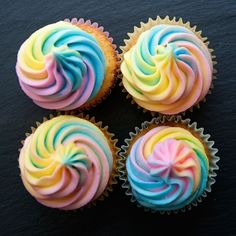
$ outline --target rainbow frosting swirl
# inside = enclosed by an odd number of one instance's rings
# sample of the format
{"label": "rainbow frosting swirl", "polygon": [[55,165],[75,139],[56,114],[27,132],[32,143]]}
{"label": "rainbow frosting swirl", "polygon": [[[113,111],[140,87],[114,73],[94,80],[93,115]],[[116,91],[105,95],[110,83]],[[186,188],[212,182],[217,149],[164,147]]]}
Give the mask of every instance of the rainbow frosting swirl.
{"label": "rainbow frosting swirl", "polygon": [[59,116],[43,123],[36,130],[36,131],[27,138],[21,151],[19,160],[22,180],[26,188],[31,195],[35,197],[38,202],[49,207],[67,210],[77,209],[98,198],[104,191],[109,181],[113,167],[113,155],[106,137],[100,129],[90,122],[73,116]]}
{"label": "rainbow frosting swirl", "polygon": [[198,199],[201,195],[206,187],[209,169],[209,163],[203,144],[187,130],[177,127],[162,126],[152,129],[135,141],[131,148],[126,164],[128,176],[128,180],[131,186],[132,192],[135,197],[140,204],[150,209],[164,211],[176,210],[182,208]]}
{"label": "rainbow frosting swirl", "polygon": [[207,47],[199,37],[186,27],[176,25],[160,24],[142,33],[135,44],[124,55],[124,59],[121,66],[121,70],[123,74],[123,84],[128,93],[131,95],[138,105],[148,110],[158,112],[165,114],[176,114],[185,111],[202,100],[208,92],[211,84],[213,68],[212,59]]}
{"label": "rainbow frosting swirl", "polygon": [[44,108],[50,109],[67,110],[78,108],[95,98],[101,87],[105,76],[106,68],[106,61],[101,47],[93,36],[78,27],[66,22],[61,21],[56,23],[45,26],[34,33],[23,43],[18,53],[16,70],[21,87],[26,94],[38,105]]}

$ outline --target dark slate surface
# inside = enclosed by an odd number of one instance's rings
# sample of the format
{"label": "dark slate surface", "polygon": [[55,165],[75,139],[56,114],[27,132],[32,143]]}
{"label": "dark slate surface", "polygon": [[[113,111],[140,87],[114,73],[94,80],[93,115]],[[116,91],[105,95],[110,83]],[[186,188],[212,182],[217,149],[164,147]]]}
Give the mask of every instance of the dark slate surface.
{"label": "dark slate surface", "polygon": [[[1,133],[0,140],[0,235],[58,235],[62,234],[73,235],[146,235],[151,234],[166,235],[174,229],[176,233],[182,233],[182,235],[236,235],[236,158],[234,148],[236,144],[235,133],[236,95],[236,61],[235,57],[236,35],[236,0],[230,0],[224,1],[220,0],[214,1],[193,0],[133,1],[117,0],[97,1],[53,0],[37,1],[23,0],[19,1],[1,0],[0,17],[0,76],[1,110],[0,129]],[[119,185],[105,202],[100,203],[96,208],[88,209],[82,212],[64,212],[46,208],[40,205],[25,191],[20,180],[17,160],[20,141],[30,126],[52,111],[42,109],[33,104],[20,90],[14,70],[17,51],[23,41],[35,30],[50,23],[69,17],[82,17],[96,21],[103,25],[113,36],[116,44],[121,45],[128,32],[142,20],[146,21],[149,17],[156,17],[156,15],[182,17],[203,30],[203,35],[208,37],[217,57],[218,79],[215,83],[213,94],[207,97],[207,103],[202,105],[200,110],[195,109],[193,113],[189,113],[185,115],[198,122],[199,126],[205,127],[206,132],[211,134],[216,143],[221,157],[219,174],[212,192],[204,202],[190,212],[169,216],[147,213],[130,203]],[[144,114],[126,101],[125,96],[117,85],[110,97],[101,105],[89,112],[99,120],[104,121],[117,136],[121,145],[129,130],[143,121],[151,118],[150,114]]]}

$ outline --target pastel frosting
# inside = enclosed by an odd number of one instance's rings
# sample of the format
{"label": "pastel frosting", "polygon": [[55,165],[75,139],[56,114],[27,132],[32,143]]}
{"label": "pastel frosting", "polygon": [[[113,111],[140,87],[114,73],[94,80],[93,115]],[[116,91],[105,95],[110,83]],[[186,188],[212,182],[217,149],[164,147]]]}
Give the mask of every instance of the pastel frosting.
{"label": "pastel frosting", "polygon": [[50,109],[67,110],[78,108],[95,98],[101,87],[105,76],[106,68],[106,62],[103,51],[95,38],[90,34],[76,26],[70,23],[61,21],[56,23],[48,25],[38,30],[29,37],[22,45],[19,50],[17,59],[16,70],[21,87],[26,94],[38,105],[44,108]]}
{"label": "pastel frosting", "polygon": [[43,123],[36,130],[36,131],[27,138],[21,151],[19,161],[22,179],[25,186],[29,193],[39,202],[45,206],[67,210],[77,209],[98,198],[104,191],[109,181],[113,167],[113,155],[107,139],[101,130],[92,123],[86,120],[71,116],[59,116]]}
{"label": "pastel frosting", "polygon": [[209,161],[203,145],[200,141],[184,128],[164,126],[160,126],[152,129],[135,141],[132,146],[126,164],[128,176],[128,180],[131,186],[132,192],[134,196],[141,205],[154,210],[167,211],[180,209],[196,200],[202,195],[207,183],[209,167]]}
{"label": "pastel frosting", "polygon": [[121,66],[121,70],[123,74],[123,84],[128,93],[131,95],[138,105],[148,110],[158,112],[165,114],[176,114],[185,111],[202,100],[208,92],[212,81],[212,74],[213,68],[212,59],[207,47],[200,38],[187,28],[179,25],[160,24],[142,33],[135,44],[124,54],[124,58]]}

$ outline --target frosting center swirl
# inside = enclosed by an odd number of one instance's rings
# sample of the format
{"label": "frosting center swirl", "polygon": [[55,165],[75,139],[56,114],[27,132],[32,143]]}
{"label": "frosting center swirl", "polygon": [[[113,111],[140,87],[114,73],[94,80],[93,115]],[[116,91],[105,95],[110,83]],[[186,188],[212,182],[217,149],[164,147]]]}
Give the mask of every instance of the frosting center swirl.
{"label": "frosting center swirl", "polygon": [[151,130],[143,136],[136,140],[131,149],[126,164],[128,175],[128,179],[133,193],[139,203],[144,206],[156,210],[175,210],[184,207],[201,196],[206,186],[207,179],[209,168],[209,162],[204,147],[198,139],[193,136],[190,132],[182,128],[163,126]]}
{"label": "frosting center swirl", "polygon": [[22,45],[18,53],[16,69],[20,84],[24,92],[39,106],[50,109],[69,110],[77,108],[90,101],[97,95],[102,85],[105,76],[106,68],[106,61],[102,50],[96,39],[92,35],[69,23],[61,21],[44,27],[32,34]]}
{"label": "frosting center swirl", "polygon": [[98,198],[103,192],[107,185],[111,175],[113,167],[113,155],[108,142],[102,131],[90,122],[71,116],[59,116],[43,123],[36,130],[36,131],[27,138],[21,151],[19,160],[22,180],[27,190],[42,204],[50,207],[64,209],[68,210],[73,209],[77,209]]}
{"label": "frosting center swirl", "polygon": [[159,112],[166,114],[175,114],[186,110],[203,99],[209,90],[211,84],[213,67],[211,56],[205,44],[190,30],[182,26],[162,24],[153,27],[140,35],[135,45],[132,46],[129,51],[124,54],[124,59],[121,65],[121,70],[123,74],[123,84],[127,91],[140,106],[148,110]]}

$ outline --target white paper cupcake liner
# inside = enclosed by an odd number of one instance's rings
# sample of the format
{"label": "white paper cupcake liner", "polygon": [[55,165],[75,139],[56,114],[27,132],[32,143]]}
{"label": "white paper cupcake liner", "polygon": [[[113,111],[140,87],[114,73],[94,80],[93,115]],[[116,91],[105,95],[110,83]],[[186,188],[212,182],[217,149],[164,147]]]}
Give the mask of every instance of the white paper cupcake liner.
{"label": "white paper cupcake liner", "polygon": [[[43,117],[42,121],[41,122],[37,121],[35,122],[35,126],[31,126],[30,128],[30,132],[25,133],[25,139],[21,141],[22,147],[23,147],[26,138],[35,132],[35,131],[42,123],[61,115],[70,115],[78,117],[82,119],[84,119],[94,124],[95,125],[103,132],[107,139],[110,145],[113,155],[113,162],[114,160],[112,173],[108,182],[107,186],[102,194],[96,199],[84,206],[78,209],[74,210],[69,210],[71,211],[75,211],[82,210],[85,208],[89,208],[96,205],[98,201],[102,201],[106,199],[113,190],[113,186],[117,184],[118,184],[118,174],[117,169],[121,168],[120,167],[121,159],[119,155],[120,149],[117,145],[118,139],[116,139],[114,134],[108,131],[108,126],[104,126],[101,120],[97,122],[94,117],[91,117],[88,115],[83,114],[85,113],[79,113],[75,111],[66,111],[64,112],[57,112],[57,115],[51,114],[47,117]],[[20,147],[19,152],[22,151]]]}
{"label": "white paper cupcake liner", "polygon": [[[192,112],[194,107],[198,108],[199,110],[201,103],[205,103],[206,101],[206,96],[209,94],[211,94],[214,87],[213,83],[216,78],[217,71],[214,67],[217,64],[216,57],[213,52],[215,51],[211,48],[209,48],[210,41],[209,41],[207,37],[203,37],[202,35],[202,31],[197,30],[197,26],[190,26],[190,22],[186,22],[184,23],[182,18],[177,19],[174,16],[171,20],[169,16],[167,16],[163,19],[157,15],[156,19],[149,18],[147,22],[146,23],[142,22],[140,22],[140,26],[136,26],[134,27],[134,31],[130,33],[127,33],[128,37],[128,39],[124,39],[124,46],[120,46],[121,51],[120,56],[121,63],[122,63],[124,56],[124,55],[132,46],[136,41],[142,32],[143,32],[151,28],[156,25],[161,24],[168,24],[184,26],[185,27],[192,31],[196,36],[202,40],[202,41],[206,46],[207,47],[212,59],[213,66],[212,82],[209,90],[207,94],[203,99],[189,108],[185,111],[178,113],[185,116],[186,111],[188,111]],[[156,116],[158,114],[165,116],[164,114],[155,111],[151,111],[139,106],[135,101],[131,95],[127,92],[123,85],[122,79],[123,75],[121,75],[121,79],[119,84],[122,88],[122,92],[126,94],[126,99],[130,100],[131,104],[135,104],[139,108],[137,109],[142,109],[144,113],[149,112],[150,112],[152,116]]]}
{"label": "white paper cupcake liner", "polygon": [[[219,168],[217,162],[221,159],[216,155],[219,149],[213,147],[215,142],[209,139],[212,137],[208,134],[204,134],[204,128],[197,128],[197,123],[195,122],[191,123],[191,119],[182,119],[181,116],[159,116],[161,117],[153,118],[150,122],[146,121],[142,123],[140,128],[136,126],[133,132],[129,132],[129,138],[124,139],[125,145],[121,146],[120,158],[118,170],[120,179],[123,183],[121,188],[125,189],[125,194],[129,197],[131,202],[136,204],[137,206],[142,208],[146,211],[154,212],[158,212],[162,214],[171,214],[181,212],[186,212],[187,210],[191,210],[193,206],[197,206],[212,190],[212,185],[216,182],[215,179],[217,175],[216,172]],[[195,133],[200,137],[202,142],[204,143],[208,150],[209,156],[209,168],[208,179],[206,187],[203,193],[198,199],[186,206],[177,210],[164,211],[154,210],[140,205],[134,196],[132,192],[131,186],[127,178],[126,161],[130,147],[131,143],[140,132],[148,131],[151,125],[157,126],[167,122],[172,122],[183,125]]]}

